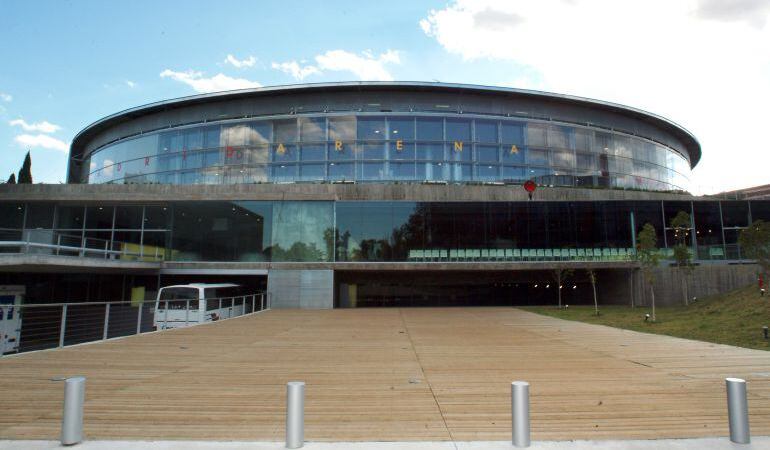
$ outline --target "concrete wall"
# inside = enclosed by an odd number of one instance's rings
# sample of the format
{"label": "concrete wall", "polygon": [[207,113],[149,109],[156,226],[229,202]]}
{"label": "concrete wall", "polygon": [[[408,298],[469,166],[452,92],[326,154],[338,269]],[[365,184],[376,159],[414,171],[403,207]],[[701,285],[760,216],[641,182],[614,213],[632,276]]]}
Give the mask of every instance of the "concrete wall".
{"label": "concrete wall", "polygon": [[[462,184],[435,185],[415,183],[358,184],[300,183],[294,184],[182,185],[132,185],[42,184],[0,184],[0,197],[5,201],[66,201],[89,202],[155,202],[221,200],[309,200],[350,201],[365,200],[441,202],[468,201],[528,201],[527,192],[519,185],[484,185]],[[539,187],[533,197],[533,201],[601,201],[624,200],[682,200],[687,201],[714,200],[706,197],[694,197],[682,194],[604,189]]]}
{"label": "concrete wall", "polygon": [[[715,264],[704,264],[695,267],[689,277],[672,267],[661,267],[654,271],[654,283],[656,306],[667,306],[684,305],[685,285],[688,299],[698,298],[725,293],[755,283],[759,267],[754,264],[719,265]],[[631,305],[632,296],[636,306],[651,306],[651,297],[649,285],[645,280],[640,270],[611,270],[598,272],[598,295],[600,304],[616,304]]]}
{"label": "concrete wall", "polygon": [[310,309],[329,309],[333,307],[333,284],[334,280],[333,271],[329,270],[277,270],[268,270],[267,292],[273,309],[293,308]]}

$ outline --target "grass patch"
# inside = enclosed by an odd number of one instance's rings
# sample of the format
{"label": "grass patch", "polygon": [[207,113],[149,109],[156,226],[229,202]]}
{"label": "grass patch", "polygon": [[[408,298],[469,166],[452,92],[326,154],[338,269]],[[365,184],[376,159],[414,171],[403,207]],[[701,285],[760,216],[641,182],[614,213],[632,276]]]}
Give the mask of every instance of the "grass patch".
{"label": "grass patch", "polygon": [[761,328],[765,325],[770,326],[770,295],[761,297],[756,286],[750,286],[721,295],[700,299],[690,306],[660,307],[656,308],[657,321],[653,323],[644,321],[645,313],[651,313],[650,307],[609,306],[600,306],[600,315],[596,317],[593,306],[571,306],[567,309],[560,310],[552,306],[522,307],[521,309],[553,317],[609,326],[643,332],[660,334],[755,349],[770,350],[770,341],[764,339]]}

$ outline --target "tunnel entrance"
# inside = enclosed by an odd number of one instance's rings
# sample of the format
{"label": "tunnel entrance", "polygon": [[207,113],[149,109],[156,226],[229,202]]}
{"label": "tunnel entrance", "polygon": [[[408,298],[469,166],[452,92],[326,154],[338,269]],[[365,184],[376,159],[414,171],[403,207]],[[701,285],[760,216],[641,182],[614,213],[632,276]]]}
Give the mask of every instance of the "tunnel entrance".
{"label": "tunnel entrance", "polygon": [[[558,285],[552,271],[539,271],[509,271],[505,272],[479,271],[468,272],[454,271],[422,271],[416,272],[404,271],[382,272],[336,272],[335,277],[335,308],[373,307],[426,307],[558,305]],[[561,287],[563,304],[592,304],[593,300],[590,282],[585,274],[578,273],[563,281]]]}

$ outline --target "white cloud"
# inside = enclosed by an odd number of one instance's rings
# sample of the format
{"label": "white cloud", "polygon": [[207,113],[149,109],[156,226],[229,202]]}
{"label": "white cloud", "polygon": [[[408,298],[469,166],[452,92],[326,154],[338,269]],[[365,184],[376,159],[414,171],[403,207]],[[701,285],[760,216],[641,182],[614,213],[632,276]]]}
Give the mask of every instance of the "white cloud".
{"label": "white cloud", "polygon": [[320,70],[337,71],[346,71],[351,72],[357,76],[360,80],[375,81],[390,81],[394,78],[385,67],[388,64],[400,64],[400,53],[395,50],[388,50],[376,57],[369,51],[362,52],[361,55],[343,50],[331,50],[315,57],[316,62]]}
{"label": "white cloud", "polygon": [[695,14],[700,17],[720,21],[742,21],[756,27],[761,28],[766,24],[770,15],[770,1],[766,0],[699,0],[695,10]]}
{"label": "white cloud", "polygon": [[260,83],[241,78],[233,78],[220,73],[209,78],[204,77],[201,72],[192,71],[178,72],[167,69],[160,73],[160,77],[165,78],[169,78],[186,84],[192,87],[196,92],[205,93],[250,88],[261,87]]}
{"label": "white cloud", "polygon": [[133,81],[129,80],[125,80],[125,84],[130,88],[135,88],[137,85],[137,83]]}
{"label": "white cloud", "polygon": [[316,66],[310,65],[302,65],[296,61],[289,61],[287,62],[279,63],[273,62],[271,65],[272,68],[283,72],[290,75],[297,80],[301,80],[310,75],[317,74],[321,74],[321,71]]}
{"label": "white cloud", "polygon": [[14,126],[19,126],[26,131],[35,132],[50,133],[54,133],[62,128],[61,127],[46,121],[39,122],[33,123],[28,123],[22,119],[10,120],[9,125]]}
{"label": "white cloud", "polygon": [[2,92],[0,92],[0,100],[1,100],[5,102],[11,102],[13,99],[12,95]]}
{"label": "white cloud", "polygon": [[237,68],[241,68],[252,67],[255,65],[257,60],[254,56],[250,56],[247,58],[242,60],[238,60],[234,55],[228,54],[225,60],[225,64],[230,64]]}
{"label": "white cloud", "polygon": [[69,144],[63,141],[44,134],[31,135],[27,134],[23,134],[15,137],[14,140],[19,144],[26,147],[32,147],[50,149],[67,152],[69,148]]}
{"label": "white cloud", "polygon": [[[442,9],[432,10],[419,24],[425,33],[436,40],[447,51],[469,63],[483,59],[499,62],[501,83],[514,80],[524,72],[538,81],[532,83],[548,90],[617,102],[648,110],[670,118],[688,127],[699,139],[703,148],[703,158],[693,175],[695,192],[709,192],[747,185],[768,183],[760,163],[752,166],[746,162],[763,160],[759,148],[765,140],[765,105],[770,103],[770,27],[760,28],[736,7],[725,12],[727,2],[685,0],[674,2],[667,0],[650,0],[643,2],[620,2],[613,0],[533,0],[513,2],[505,0],[457,0]],[[710,20],[702,17],[716,14],[719,6],[732,20]],[[762,2],[754,0],[735,0],[735,4],[743,2],[761,6]],[[756,7],[754,11],[767,16],[767,8]]]}

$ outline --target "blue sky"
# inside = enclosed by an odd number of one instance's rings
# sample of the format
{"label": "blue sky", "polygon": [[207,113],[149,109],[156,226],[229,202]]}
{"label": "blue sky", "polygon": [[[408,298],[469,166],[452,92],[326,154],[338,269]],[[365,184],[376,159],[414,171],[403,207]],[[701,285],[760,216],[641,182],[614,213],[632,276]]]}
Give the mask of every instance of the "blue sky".
{"label": "blue sky", "polygon": [[704,159],[693,175],[694,191],[706,192],[770,182],[765,164],[746,164],[746,160],[767,162],[763,120],[751,116],[766,116],[764,107],[770,100],[770,2],[763,0],[698,0],[631,2],[601,0],[357,1],[183,1],[70,1],[0,0],[0,178],[18,170],[27,149],[32,149],[34,180],[55,183],[64,180],[67,146],[77,131],[103,116],[140,104],[208,91],[250,86],[367,79],[431,80],[540,89],[590,97],[627,104],[669,117],[693,131],[703,144]]}

